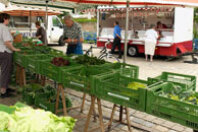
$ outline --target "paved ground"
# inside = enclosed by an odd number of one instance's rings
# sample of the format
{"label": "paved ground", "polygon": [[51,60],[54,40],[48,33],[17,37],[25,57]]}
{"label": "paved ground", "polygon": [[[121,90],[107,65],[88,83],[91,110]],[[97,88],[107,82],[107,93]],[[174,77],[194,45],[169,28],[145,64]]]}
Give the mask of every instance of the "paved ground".
{"label": "paved ground", "polygon": [[[187,74],[194,75],[198,77],[198,65],[194,64],[187,64],[183,63],[184,60],[188,60],[190,58],[186,57],[181,59],[168,62],[161,58],[155,59],[154,58],[154,62],[150,63],[151,62],[146,62],[143,57],[127,57],[127,63],[136,65],[140,67],[140,75],[139,75],[141,79],[147,79],[147,77],[153,77],[157,76],[161,74],[161,72],[166,71]],[[132,132],[144,132],[148,131],[153,132],[192,132],[192,129],[187,128],[182,126],[178,124],[173,123],[141,112],[130,109],[130,117],[131,123],[134,127]],[[67,95],[72,99],[74,106],[77,106],[81,104],[82,93],[77,92],[69,89],[66,89]],[[103,113],[106,118],[103,121],[108,122],[108,118],[110,115],[113,104],[109,103],[105,101],[102,101],[103,107]],[[13,98],[5,99],[0,99],[0,103],[11,105],[13,104],[21,98],[20,95],[16,94]],[[82,119],[78,119],[78,121],[74,130],[74,132],[82,132],[85,124],[86,118],[80,118]],[[113,126],[113,130],[112,128],[111,132],[124,132],[128,130],[126,125],[117,125],[114,121]],[[80,114],[82,117],[82,115],[86,115],[89,109],[90,103],[90,98],[88,95],[86,98],[86,103],[84,111],[84,114]],[[79,115],[79,110],[71,110],[68,115],[74,116]],[[92,117],[92,120],[90,124],[90,128],[94,128],[95,127],[99,124],[98,119],[95,123]],[[54,47],[54,48],[65,51],[66,47]],[[94,49],[94,53],[99,56],[99,53],[100,49]],[[119,117],[119,113],[117,110],[115,118],[117,119]],[[90,45],[84,45],[84,49],[88,49]],[[93,132],[97,132],[99,131],[95,131]],[[125,116],[124,119],[125,121]]]}

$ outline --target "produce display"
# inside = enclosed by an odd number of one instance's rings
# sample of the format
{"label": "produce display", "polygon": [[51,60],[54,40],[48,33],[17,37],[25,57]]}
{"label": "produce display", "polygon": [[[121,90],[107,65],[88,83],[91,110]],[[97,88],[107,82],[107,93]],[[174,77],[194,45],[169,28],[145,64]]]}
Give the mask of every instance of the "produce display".
{"label": "produce display", "polygon": [[[74,56],[67,56],[59,55],[60,52],[45,46],[35,47],[27,49],[29,47],[22,48],[22,52],[15,54],[15,57],[19,59],[18,64],[28,69],[22,62],[25,62],[23,58],[26,58],[22,55],[38,54],[47,55],[52,55],[50,59],[40,61],[40,69],[38,73],[61,84],[66,87],[96,96],[101,99],[117,104],[128,107],[164,118],[195,129],[198,129],[198,121],[194,120],[195,116],[197,119],[198,99],[198,93],[193,91],[196,87],[196,77],[192,76],[165,72],[161,75],[155,78],[151,78],[150,81],[138,79],[138,67],[130,65],[125,66],[121,63],[117,64],[105,62],[105,60],[101,60],[96,57],[91,57],[86,55]],[[30,96],[35,99],[35,105],[46,110],[54,111],[56,96],[56,90],[49,86],[40,88],[36,86],[36,88],[32,87],[33,88],[27,88],[24,92],[24,97]],[[64,119],[57,117],[56,119],[61,125],[56,128],[50,129],[55,120],[53,115],[49,114],[50,118],[46,116],[40,116],[47,119],[48,122],[38,122],[33,125],[45,124],[41,126],[47,125],[49,127],[40,127],[43,132],[47,131],[52,132],[56,129],[61,132],[69,131],[72,129],[57,129],[62,127],[66,128],[62,122],[68,122]],[[30,124],[26,123],[28,127],[21,125],[24,130],[29,129],[36,130],[37,128],[32,129]],[[37,112],[43,114],[42,110],[35,112],[35,113],[29,110],[35,116]],[[7,123],[4,123],[0,128],[4,129]],[[39,57],[31,58],[35,60],[41,60]],[[23,118],[24,113],[20,119],[26,120],[28,118]],[[32,119],[36,121],[35,117],[27,116]],[[159,85],[162,81],[166,85]],[[8,122],[10,118],[8,118],[4,120]],[[16,130],[20,130],[21,128],[16,128]],[[26,112],[26,108],[22,110]],[[17,118],[14,118],[15,123]],[[7,115],[2,116],[6,118]],[[157,85],[157,88],[153,86]],[[12,132],[10,128],[8,130]],[[48,124],[52,122],[52,124]]]}
{"label": "produce display", "polygon": [[96,57],[91,57],[87,55],[81,55],[83,56],[79,56],[75,58],[75,61],[80,64],[89,65],[100,65],[105,63],[105,60],[101,59],[99,59]]}
{"label": "produce display", "polygon": [[70,117],[59,117],[55,115],[50,112],[47,112],[43,110],[37,109],[38,110],[33,109],[30,107],[26,106],[26,107],[19,108],[17,107],[13,114],[9,114],[5,112],[0,112],[0,131],[9,132],[72,132],[73,129],[75,124],[76,120]]}
{"label": "produce display", "polygon": [[165,91],[160,91],[162,92],[158,95],[161,96],[172,99],[172,100],[181,101],[191,104],[198,105],[198,96],[196,92],[192,91],[187,91],[183,90],[183,88],[181,86],[173,84],[174,83],[170,83],[169,86],[169,90]]}
{"label": "produce display", "polygon": [[60,67],[61,66],[69,66],[70,65],[70,61],[66,59],[65,59],[62,57],[54,57],[51,62],[53,64],[56,66]]}
{"label": "produce display", "polygon": [[[55,112],[55,105],[57,92],[56,89],[48,85],[44,87],[38,84],[29,84],[21,88],[19,88],[20,92],[21,90],[23,94],[23,100],[29,105],[34,105],[38,107],[44,108],[46,110],[53,112]],[[70,108],[72,105],[72,103],[69,98],[66,97],[65,100],[66,100],[66,104],[67,108]],[[62,103],[60,98],[59,102],[60,106],[62,106]],[[61,98],[61,96],[58,97]],[[53,108],[50,107],[52,106]]]}

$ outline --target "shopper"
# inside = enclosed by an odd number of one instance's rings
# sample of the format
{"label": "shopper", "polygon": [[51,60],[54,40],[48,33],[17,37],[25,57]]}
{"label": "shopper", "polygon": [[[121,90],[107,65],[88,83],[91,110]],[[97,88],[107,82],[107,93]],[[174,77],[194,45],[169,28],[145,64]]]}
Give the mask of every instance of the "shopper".
{"label": "shopper", "polygon": [[153,57],[155,50],[155,48],[157,43],[158,35],[159,37],[158,33],[155,28],[155,25],[151,25],[150,29],[147,30],[145,34],[145,52],[146,62],[148,59],[148,55],[150,55],[150,59],[151,63],[153,61]]}
{"label": "shopper", "polygon": [[111,53],[114,54],[115,48],[118,47],[119,53],[119,58],[121,59],[122,58],[121,43],[121,29],[119,25],[119,22],[115,21],[117,22],[114,22],[114,39],[112,48]]}
{"label": "shopper", "polygon": [[159,21],[157,23],[157,29],[167,29],[168,27],[164,24]]}
{"label": "shopper", "polygon": [[41,25],[39,21],[38,20],[35,24],[37,29],[36,36],[39,40],[41,40],[44,45],[47,45],[48,41],[47,40],[47,35],[45,30]]}
{"label": "shopper", "polygon": [[10,17],[9,15],[5,13],[1,13],[0,16],[0,64],[1,68],[0,85],[1,85],[0,89],[0,93],[1,97],[7,97],[11,95],[8,92],[8,85],[11,77],[12,65],[12,52],[15,51],[20,51],[20,49],[15,48],[12,43],[13,42],[13,38],[7,26],[9,23]]}
{"label": "shopper", "polygon": [[64,21],[65,23],[63,36],[65,43],[67,43],[68,44],[66,53],[67,55],[70,54],[83,54],[82,46],[83,38],[81,26],[77,23],[73,21],[71,16],[69,15],[68,15],[64,17]]}

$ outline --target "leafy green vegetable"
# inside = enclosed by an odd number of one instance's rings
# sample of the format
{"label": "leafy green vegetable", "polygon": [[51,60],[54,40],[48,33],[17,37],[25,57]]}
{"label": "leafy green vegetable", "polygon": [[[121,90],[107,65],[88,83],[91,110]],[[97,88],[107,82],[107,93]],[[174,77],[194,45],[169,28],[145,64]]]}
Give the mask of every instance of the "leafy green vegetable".
{"label": "leafy green vegetable", "polygon": [[2,112],[0,112],[0,131],[6,131],[8,130],[10,132],[72,132],[73,129],[75,124],[76,120],[70,117],[59,117],[55,115],[50,112],[47,112],[43,110],[35,110],[30,107],[26,107],[20,108],[17,107],[15,112],[14,113],[10,115],[6,113]]}
{"label": "leafy green vegetable", "polygon": [[76,63],[87,65],[100,65],[105,63],[105,60],[101,59],[99,59],[96,57],[91,57],[87,55],[82,55],[84,56],[79,56],[74,59],[78,62]]}

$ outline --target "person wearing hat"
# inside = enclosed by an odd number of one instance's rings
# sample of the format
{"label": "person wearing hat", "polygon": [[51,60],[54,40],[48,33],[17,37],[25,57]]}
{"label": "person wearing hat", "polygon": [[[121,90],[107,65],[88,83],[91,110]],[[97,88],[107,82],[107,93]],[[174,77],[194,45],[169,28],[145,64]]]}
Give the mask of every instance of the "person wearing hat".
{"label": "person wearing hat", "polygon": [[159,36],[157,30],[156,32],[155,25],[153,24],[149,27],[151,28],[147,30],[145,34],[145,56],[147,62],[148,58],[148,55],[150,55],[150,59],[151,63],[153,61],[153,57],[155,52],[155,48],[157,43],[157,40]]}
{"label": "person wearing hat", "polygon": [[7,97],[11,95],[8,92],[11,90],[9,89],[8,88],[9,82],[11,77],[12,65],[12,52],[17,52],[21,50],[16,48],[15,48],[12,43],[13,42],[13,38],[10,31],[9,30],[7,26],[9,23],[10,17],[11,16],[5,13],[1,13],[0,16],[0,64],[1,68],[0,85],[1,85],[0,90],[0,96],[3,97]]}

